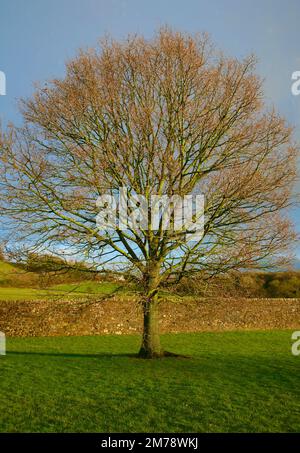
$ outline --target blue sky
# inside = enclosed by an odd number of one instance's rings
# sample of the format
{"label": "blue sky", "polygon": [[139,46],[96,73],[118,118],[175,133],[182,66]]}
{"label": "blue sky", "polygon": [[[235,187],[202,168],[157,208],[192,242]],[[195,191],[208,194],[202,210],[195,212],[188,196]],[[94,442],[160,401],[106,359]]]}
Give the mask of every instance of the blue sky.
{"label": "blue sky", "polygon": [[[5,72],[7,80],[7,96],[0,96],[0,118],[5,124],[9,121],[20,122],[17,106],[17,98],[29,96],[33,89],[33,82],[64,75],[64,62],[74,56],[79,47],[95,46],[99,38],[106,34],[122,40],[128,33],[139,33],[150,38],[160,26],[167,24],[179,30],[193,32],[208,31],[216,45],[230,55],[241,57],[254,52],[258,58],[258,72],[264,79],[266,97],[295,127],[295,138],[300,141],[300,96],[291,95],[291,74],[295,71],[300,71],[300,0],[294,0],[179,0],[0,0],[0,70]],[[300,233],[300,207],[291,211],[296,227]],[[300,257],[300,245],[296,251]]]}

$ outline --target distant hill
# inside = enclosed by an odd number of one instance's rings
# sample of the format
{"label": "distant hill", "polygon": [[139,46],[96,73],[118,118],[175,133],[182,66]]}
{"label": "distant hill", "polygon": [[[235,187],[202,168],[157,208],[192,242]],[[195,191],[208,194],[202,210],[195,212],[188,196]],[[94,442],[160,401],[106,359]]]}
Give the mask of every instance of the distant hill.
{"label": "distant hill", "polygon": [[27,272],[19,266],[5,261],[0,260],[0,287],[29,287],[36,286],[38,282],[38,274],[31,272]]}
{"label": "distant hill", "polygon": [[14,279],[15,274],[19,271],[14,266],[9,263],[2,261],[0,261],[0,284],[2,283],[9,282]]}

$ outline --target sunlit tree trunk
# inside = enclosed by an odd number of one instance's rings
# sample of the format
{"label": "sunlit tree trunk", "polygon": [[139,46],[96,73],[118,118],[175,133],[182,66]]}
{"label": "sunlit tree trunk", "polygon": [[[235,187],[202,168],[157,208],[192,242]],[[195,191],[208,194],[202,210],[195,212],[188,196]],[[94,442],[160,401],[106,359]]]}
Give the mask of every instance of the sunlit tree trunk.
{"label": "sunlit tree trunk", "polygon": [[161,346],[159,332],[159,312],[158,289],[159,271],[155,268],[149,275],[147,279],[147,293],[142,303],[143,309],[143,331],[142,344],[139,353],[139,357],[150,358],[154,358],[162,356],[164,354]]}

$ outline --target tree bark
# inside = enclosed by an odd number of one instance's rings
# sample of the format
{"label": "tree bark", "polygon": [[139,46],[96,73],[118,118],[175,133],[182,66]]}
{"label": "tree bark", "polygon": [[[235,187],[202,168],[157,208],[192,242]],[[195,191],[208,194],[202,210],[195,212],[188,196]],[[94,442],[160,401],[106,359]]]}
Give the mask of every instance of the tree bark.
{"label": "tree bark", "polygon": [[158,319],[158,305],[157,294],[143,302],[143,313],[144,317],[143,328],[143,335],[142,344],[139,352],[139,356],[145,358],[155,358],[163,356],[163,351],[160,342],[159,330]]}
{"label": "tree bark", "polygon": [[154,271],[148,278],[147,291],[146,297],[143,301],[143,333],[142,344],[139,352],[139,356],[145,358],[155,358],[162,357],[164,353],[160,343],[159,328],[159,315],[158,288],[158,273]]}

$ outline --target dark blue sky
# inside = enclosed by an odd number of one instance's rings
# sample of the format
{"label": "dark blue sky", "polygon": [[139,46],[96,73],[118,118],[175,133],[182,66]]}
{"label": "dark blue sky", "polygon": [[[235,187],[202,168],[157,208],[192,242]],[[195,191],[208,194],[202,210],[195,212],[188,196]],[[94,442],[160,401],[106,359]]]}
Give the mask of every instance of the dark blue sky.
{"label": "dark blue sky", "polygon": [[[64,62],[74,56],[78,48],[95,45],[100,37],[107,33],[116,38],[123,38],[129,33],[140,33],[150,38],[159,26],[167,24],[179,30],[192,32],[201,31],[208,31],[216,45],[227,53],[240,58],[250,53],[255,53],[259,59],[258,71],[265,81],[265,91],[267,98],[295,127],[295,136],[300,142],[300,96],[291,95],[291,74],[295,71],[300,71],[300,0],[294,0],[161,0],[0,0],[0,70],[5,72],[7,80],[7,96],[0,96],[0,118],[3,122],[20,120],[17,108],[17,98],[29,96],[32,91],[34,82],[64,75]],[[293,209],[292,216],[300,233],[300,209]],[[296,250],[300,256],[300,245]]]}

